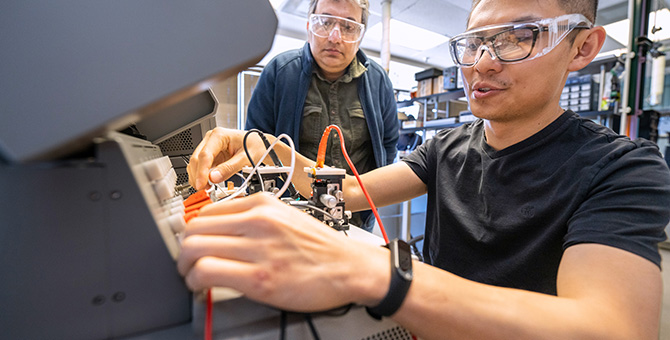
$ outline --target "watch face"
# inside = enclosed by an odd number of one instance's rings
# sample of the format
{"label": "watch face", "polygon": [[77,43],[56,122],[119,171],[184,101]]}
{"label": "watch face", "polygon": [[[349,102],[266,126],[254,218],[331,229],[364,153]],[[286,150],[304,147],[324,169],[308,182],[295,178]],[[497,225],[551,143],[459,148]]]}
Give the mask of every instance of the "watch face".
{"label": "watch face", "polygon": [[411,265],[412,263],[410,246],[404,242],[398,242],[398,254],[399,266],[401,270],[405,272],[410,271],[412,267]]}

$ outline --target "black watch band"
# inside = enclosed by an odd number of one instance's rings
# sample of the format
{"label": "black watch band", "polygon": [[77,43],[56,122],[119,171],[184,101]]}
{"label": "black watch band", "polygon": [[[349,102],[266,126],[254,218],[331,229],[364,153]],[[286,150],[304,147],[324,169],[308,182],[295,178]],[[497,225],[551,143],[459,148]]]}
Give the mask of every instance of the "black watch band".
{"label": "black watch band", "polygon": [[390,249],[391,256],[391,280],[389,289],[386,295],[378,305],[373,307],[366,307],[367,312],[374,318],[379,319],[384,316],[389,316],[395,313],[400,307],[405,298],[411,284],[413,277],[411,251],[409,245],[405,242],[398,239],[394,239],[385,246]]}

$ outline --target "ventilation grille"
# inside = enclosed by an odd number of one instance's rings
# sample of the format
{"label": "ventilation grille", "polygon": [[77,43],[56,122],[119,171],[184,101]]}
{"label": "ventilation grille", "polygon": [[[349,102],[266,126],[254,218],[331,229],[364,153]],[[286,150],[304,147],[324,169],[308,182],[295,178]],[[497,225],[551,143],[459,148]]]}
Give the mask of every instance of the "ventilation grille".
{"label": "ventilation grille", "polygon": [[180,185],[184,184],[188,182],[188,174],[186,173],[181,173],[177,174],[177,184]]}
{"label": "ventilation grille", "polygon": [[[185,168],[175,168],[175,172],[177,173],[177,185],[181,185],[189,183],[188,182],[189,177],[187,172]],[[189,188],[188,193],[189,196],[195,193],[196,191],[193,187]]]}
{"label": "ventilation grille", "polygon": [[190,154],[196,147],[193,142],[193,138],[192,129],[188,129],[183,131],[158,144],[163,154],[168,155]]}
{"label": "ventilation grille", "polygon": [[412,335],[402,327],[398,326],[372,335],[371,335],[361,339],[362,340],[412,340]]}

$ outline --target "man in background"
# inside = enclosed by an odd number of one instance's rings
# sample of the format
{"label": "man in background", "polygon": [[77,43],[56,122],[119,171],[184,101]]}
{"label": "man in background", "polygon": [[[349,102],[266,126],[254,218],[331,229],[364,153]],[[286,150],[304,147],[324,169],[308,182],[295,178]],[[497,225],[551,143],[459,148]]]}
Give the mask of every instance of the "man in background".
{"label": "man in background", "polygon": [[[347,151],[358,172],[363,173],[392,163],[396,155],[396,145],[399,134],[399,125],[393,87],[385,71],[360,50],[359,46],[364,34],[369,13],[367,0],[311,0],[307,27],[308,41],[302,49],[288,51],[278,55],[264,68],[248,106],[246,129],[257,129],[276,136],[283,133],[287,134],[295,141],[297,150],[302,154],[316,160],[318,145],[324,130],[330,123],[339,126],[342,130]],[[339,138],[332,134],[330,138],[325,165],[346,169],[348,174],[352,174],[341,151]],[[370,210],[353,214],[351,223],[370,231],[374,223]]]}

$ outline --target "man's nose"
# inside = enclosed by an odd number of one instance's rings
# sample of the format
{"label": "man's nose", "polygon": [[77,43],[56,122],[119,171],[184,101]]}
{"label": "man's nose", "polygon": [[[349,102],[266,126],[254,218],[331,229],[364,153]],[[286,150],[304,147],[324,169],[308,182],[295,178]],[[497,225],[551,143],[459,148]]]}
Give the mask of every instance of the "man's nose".
{"label": "man's nose", "polygon": [[485,55],[487,51],[491,59],[492,60],[498,59],[497,58],[491,46],[490,48],[488,44],[482,44],[479,48],[477,52],[478,56],[475,61],[474,65],[477,65],[484,55]]}
{"label": "man's nose", "polygon": [[329,35],[329,41],[334,42],[339,42],[341,39],[341,32],[339,26],[339,24],[336,24],[334,28],[331,31]]}
{"label": "man's nose", "polygon": [[[473,66],[478,72],[500,72],[502,69],[502,64],[499,59],[494,52],[492,48],[484,44],[478,51],[479,56],[476,60]],[[491,58],[486,58],[486,51],[490,57]]]}

